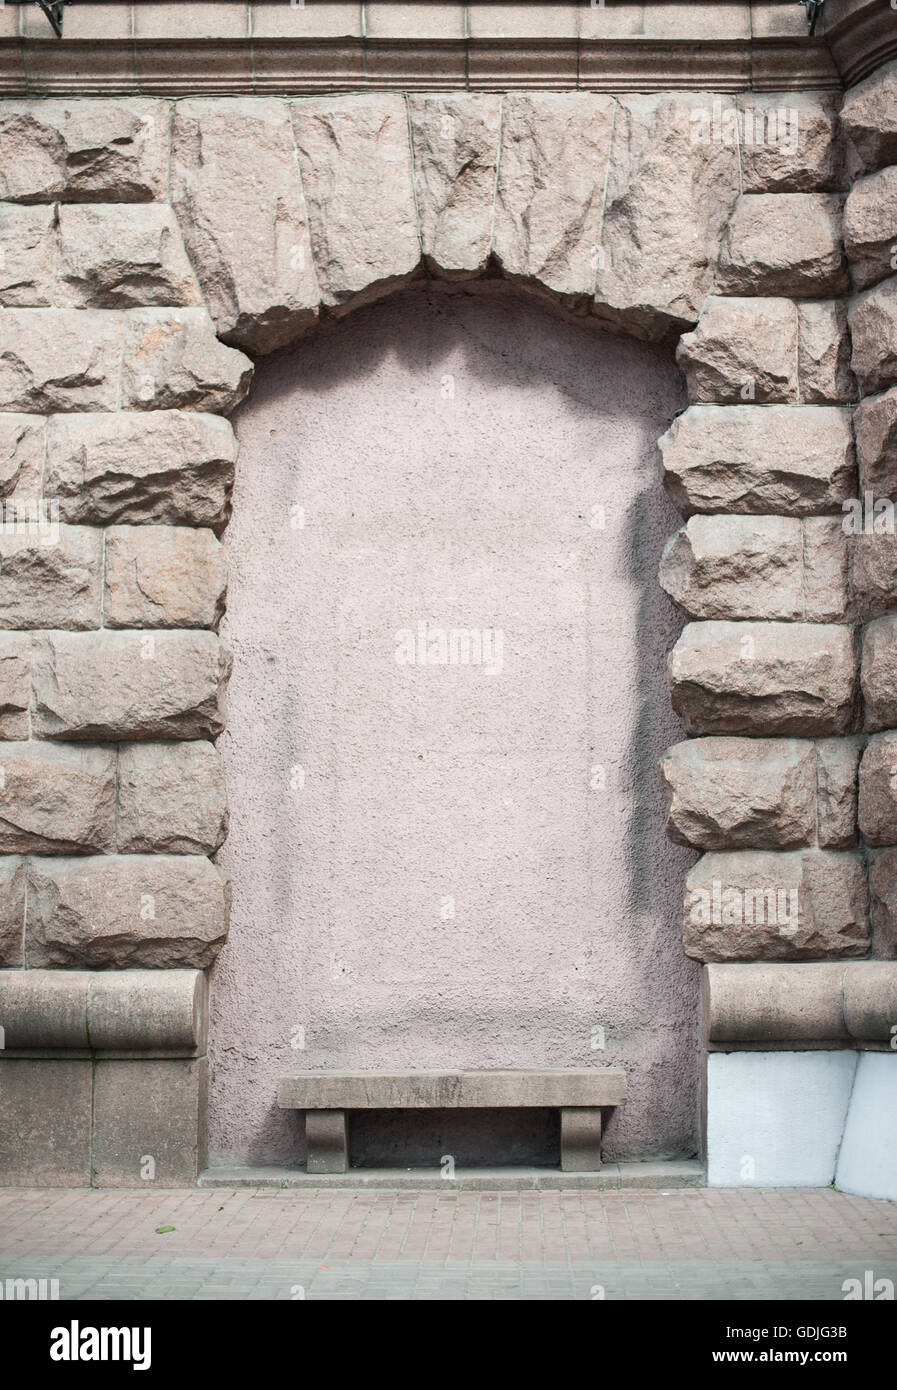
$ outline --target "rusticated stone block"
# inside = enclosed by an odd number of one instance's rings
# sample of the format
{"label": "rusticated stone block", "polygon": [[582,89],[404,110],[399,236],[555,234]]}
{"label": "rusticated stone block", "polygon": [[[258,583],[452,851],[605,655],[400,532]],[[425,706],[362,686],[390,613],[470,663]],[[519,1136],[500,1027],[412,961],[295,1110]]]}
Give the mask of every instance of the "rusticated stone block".
{"label": "rusticated stone block", "polygon": [[203,856],[141,855],[105,855],[93,858],[29,858],[28,863],[28,912],[25,950],[31,968],[205,968],[215,960],[227,936],[229,904],[228,884],[220,869]]}
{"label": "rusticated stone block", "polygon": [[316,321],[319,294],[311,252],[306,208],[296,157],[289,108],[282,100],[251,98],[178,101],[174,109],[172,133],[172,197],[207,303],[222,338],[249,351],[264,353],[287,344],[305,332]]}
{"label": "rusticated stone block", "polygon": [[45,447],[46,420],[38,415],[0,414],[0,495],[4,498],[12,496],[34,499],[40,496]]}
{"label": "rusticated stone block", "polygon": [[186,409],[227,414],[247,395],[253,371],[252,363],[241,353],[219,342],[207,310],[198,308],[172,309],[130,310],[124,317],[124,337],[121,376],[122,408],[139,410]]}
{"label": "rusticated stone block", "polygon": [[893,274],[897,267],[893,260],[897,239],[897,167],[890,167],[858,180],[852,187],[844,208],[844,233],[845,249],[850,262],[854,286],[858,289],[864,289]]}
{"label": "rusticated stone block", "polygon": [[143,632],[107,630],[95,633],[44,633],[36,641],[33,679],[34,689],[33,730],[37,737],[80,740],[189,739],[218,736],[223,727],[222,694],[231,669],[231,657],[215,634],[199,631]]}
{"label": "rusticated stone block", "polygon": [[859,772],[859,824],[866,843],[873,846],[897,845],[897,732],[883,732],[870,738],[863,754]]}
{"label": "rusticated stone block", "polygon": [[859,854],[812,850],[777,853],[763,850],[704,854],[686,878],[683,940],[686,954],[701,961],[766,960],[811,960],[864,956],[870,945],[868,896],[864,863]]}
{"label": "rusticated stone block", "polygon": [[736,205],[723,242],[716,279],[717,291],[723,294],[789,296],[802,298],[844,294],[849,289],[841,237],[841,199],[836,195],[809,193],[781,193],[777,194],[744,194]]}
{"label": "rusticated stone block", "polygon": [[847,609],[846,540],[838,517],[798,518],[731,515],[708,516],[694,515],[666,544],[659,571],[660,584],[675,602],[690,618],[732,620],[760,618],[825,622],[844,620]]}
{"label": "rusticated stone block", "polygon": [[8,309],[0,311],[0,410],[34,412],[114,410],[117,406],[121,348],[121,320],[115,313],[46,309]]}
{"label": "rusticated stone block", "polygon": [[677,418],[658,444],[664,484],[678,509],[687,517],[696,512],[777,513],[804,516],[837,511],[846,498],[855,497],[857,484],[850,412],[832,407],[801,406],[799,416],[791,406],[736,406],[694,405]]}
{"label": "rusticated stone block", "polygon": [[56,302],[63,307],[122,309],[156,305],[165,306],[198,305],[203,303],[199,288],[186,254],[178,224],[171,208],[163,204],[125,205],[63,205],[59,211],[59,252],[57,268]]}
{"label": "rusticated stone block", "polygon": [[745,193],[766,193],[836,191],[843,187],[844,178],[838,117],[839,98],[834,94],[797,92],[751,93],[738,96],[741,136],[739,147]]}
{"label": "rusticated stone block", "polygon": [[890,960],[897,959],[897,848],[871,849],[868,856],[869,866],[869,883],[873,928],[873,948],[875,956],[880,959]]}
{"label": "rusticated stone block", "polygon": [[842,300],[801,301],[798,305],[799,337],[799,398],[806,404],[826,404],[853,401],[857,397],[856,384],[850,368],[851,351],[846,306]]}
{"label": "rusticated stone block", "polygon": [[809,741],[710,737],[682,743],[667,750],[660,764],[661,784],[667,793],[667,834],[674,841],[701,849],[746,848],[786,848],[813,843],[816,827],[816,762],[814,744]]}
{"label": "rusticated stone block", "polygon": [[875,499],[884,498],[897,499],[897,386],[876,397],[860,402],[854,414],[854,423],[859,471],[860,495],[870,491]]}
{"label": "rusticated stone block", "polygon": [[168,162],[168,106],[164,101],[144,99],[93,99],[82,97],[77,100],[6,101],[0,114],[0,197],[16,202],[88,202],[129,203],[164,199]]}
{"label": "rusticated stone block", "polygon": [[2,857],[0,861],[0,967],[19,969],[23,963],[23,939],[25,915],[26,877],[25,861],[16,857]]}
{"label": "rusticated stone block", "polygon": [[122,744],[119,751],[118,850],[124,853],[214,854],[225,840],[229,823],[223,760],[211,743],[181,742]]}
{"label": "rusticated stone block", "polygon": [[31,637],[25,633],[9,632],[0,632],[0,738],[11,740],[26,739],[30,737],[29,718],[32,655],[31,650]]}
{"label": "rusticated stone block", "polygon": [[103,619],[101,602],[103,533],[93,528],[53,524],[51,517],[38,512],[38,525],[9,524],[0,527],[0,627],[14,629],[44,628],[77,629],[99,628]]}
{"label": "rusticated stone block", "polygon": [[91,1156],[93,1185],[98,1188],[130,1188],[147,1185],[145,1156],[153,1157],[153,1185],[163,1188],[194,1185],[206,1163],[205,1137],[207,1132],[208,1058],[195,1059],[119,1060],[100,1060],[96,1063]]}
{"label": "rusticated stone block", "polygon": [[163,526],[115,526],[106,532],[105,573],[105,622],[110,628],[179,628],[200,627],[217,628],[225,607],[226,567],[223,548],[211,530]]}
{"label": "rusticated stone block", "polygon": [[820,740],[816,743],[817,761],[817,841],[821,848],[846,849],[855,846],[858,841],[857,803],[858,799],[858,769],[865,741],[861,736]]}
{"label": "rusticated stone block", "polygon": [[116,792],[116,762],[114,750],[34,741],[0,743],[0,854],[28,853],[53,854],[99,853],[113,848]]}
{"label": "rusticated stone block", "polygon": [[50,207],[32,207],[13,204],[0,204],[0,305],[8,307],[46,307],[53,304],[55,249],[54,209]]}
{"label": "rusticated stone block", "polygon": [[685,372],[690,402],[728,402],[785,403],[798,400],[798,310],[793,300],[778,298],[727,298],[713,297],[708,300],[696,329],[680,338],[675,359]]}
{"label": "rusticated stone block", "polygon": [[880,67],[868,77],[848,90],[845,96],[841,113],[842,127],[863,167],[870,172],[884,165],[897,164],[897,63],[891,62]]}
{"label": "rusticated stone block", "polygon": [[[613,134],[613,146],[598,253],[594,312],[603,318],[640,328],[648,338],[661,338],[695,323],[712,283],[723,233],[739,194],[740,178],[737,148],[712,137],[706,93],[622,94],[617,100]],[[723,96],[720,100],[721,120],[734,111],[733,99]]]}
{"label": "rusticated stone block", "polygon": [[891,277],[857,296],[849,305],[848,315],[852,341],[852,368],[862,394],[867,395],[884,390],[897,381],[897,277]]}
{"label": "rusticated stone block", "polygon": [[669,658],[669,676],[672,704],[690,734],[758,734],[770,736],[803,736],[852,733],[856,722],[857,690],[856,634],[850,627],[825,624],[737,623],[712,621],[688,624]]}
{"label": "rusticated stone block", "polygon": [[418,268],[421,252],[414,201],[407,113],[402,96],[386,93],[306,99],[292,103],[293,126],[307,207],[313,255],[323,301],[337,312],[349,305],[380,297],[410,278]]}
{"label": "rusticated stone block", "polygon": [[596,252],[601,231],[602,212],[614,118],[614,99],[599,93],[512,93],[503,100],[501,127],[501,153],[495,199],[493,250],[508,276],[529,280],[535,279],[558,295],[591,296],[597,274]]}
{"label": "rusticated stone block", "polygon": [[414,161],[414,180],[423,252],[430,270],[449,277],[479,272],[488,264],[491,248],[495,184],[501,120],[501,98],[496,94],[453,93],[444,95],[412,94],[408,97],[409,120]]}
{"label": "rusticated stone block", "polygon": [[861,681],[865,712],[865,728],[870,731],[879,731],[897,725],[897,615],[887,615],[876,619],[865,628],[862,652]]}
{"label": "rusticated stone block", "polygon": [[45,494],[58,501],[61,515],[66,521],[95,523],[164,523],[223,528],[228,516],[237,447],[231,424],[221,417],[191,412],[163,411],[144,414],[128,413],[52,417],[49,424]]}
{"label": "rusticated stone block", "polygon": [[852,614],[856,621],[866,622],[897,608],[897,536],[893,533],[869,534],[865,532],[847,537],[850,562],[850,589]]}

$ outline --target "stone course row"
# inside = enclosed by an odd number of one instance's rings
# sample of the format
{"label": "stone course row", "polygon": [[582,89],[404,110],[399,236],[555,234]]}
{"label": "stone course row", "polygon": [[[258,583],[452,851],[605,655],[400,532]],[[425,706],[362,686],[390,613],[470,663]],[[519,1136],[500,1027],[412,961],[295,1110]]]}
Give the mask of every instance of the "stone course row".
{"label": "stone course row", "polygon": [[110,741],[215,739],[224,727],[223,694],[232,664],[230,653],[215,634],[200,630],[126,630],[86,632],[53,631],[30,633],[0,632],[0,738],[14,742],[33,738],[99,742]]}
{"label": "stone course row", "polygon": [[89,857],[0,857],[0,964],[5,968],[206,968],[212,963],[226,940],[230,898],[228,881],[220,869],[207,858],[198,855],[138,854]]}
{"label": "stone course row", "polygon": [[861,844],[880,848],[897,844],[897,731],[886,731],[869,737],[857,736],[821,740],[708,737],[683,742],[668,749],[659,768],[668,803],[667,832],[674,841],[702,850],[743,849],[787,849],[817,845],[825,849],[851,849]]}
{"label": "stone course row", "polygon": [[223,763],[215,747],[206,741],[125,743],[98,746],[36,740],[0,743],[0,854],[70,855],[112,853],[212,854],[225,840],[228,821]]}
{"label": "stone course row", "polygon": [[226,582],[223,548],[210,529],[163,526],[113,526],[106,530],[54,522],[45,510],[14,509],[0,531],[0,629],[217,628],[224,609]]}

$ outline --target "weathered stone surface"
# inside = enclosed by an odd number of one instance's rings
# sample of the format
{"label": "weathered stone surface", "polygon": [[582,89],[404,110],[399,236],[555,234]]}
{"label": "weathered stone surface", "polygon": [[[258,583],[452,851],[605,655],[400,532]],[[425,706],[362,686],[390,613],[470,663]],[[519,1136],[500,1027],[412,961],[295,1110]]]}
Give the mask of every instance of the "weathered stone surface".
{"label": "weathered stone surface", "polygon": [[844,186],[838,119],[839,98],[836,94],[795,92],[777,93],[751,93],[738,96],[741,134],[739,150],[746,193],[836,191]]}
{"label": "weathered stone surface", "polygon": [[816,622],[840,622],[850,618],[848,578],[848,548],[843,528],[843,517],[808,517],[803,520],[803,589],[806,620]]}
{"label": "weathered stone surface", "polygon": [[133,310],[124,315],[124,336],[121,376],[122,408],[139,410],[184,409],[229,414],[247,394],[253,371],[252,362],[241,353],[218,341],[210,316],[203,308]]}
{"label": "weathered stone surface", "polygon": [[172,135],[172,198],[211,314],[222,338],[251,352],[265,353],[289,343],[307,330],[316,320],[319,294],[312,257],[305,202],[297,163],[289,110],[282,100],[250,98],[180,101],[174,108]]}
{"label": "weathered stone surface", "polygon": [[859,770],[859,826],[865,841],[872,846],[897,845],[897,732],[883,732],[870,738],[863,754]]}
{"label": "weathered stone surface", "polygon": [[411,277],[418,268],[421,252],[414,201],[407,114],[402,96],[390,94],[368,94],[300,100],[292,103],[293,125],[307,207],[312,249],[322,298],[335,312],[357,303],[380,297]]}
{"label": "weathered stone surface", "polygon": [[868,854],[869,869],[869,882],[873,928],[874,932],[873,947],[875,956],[880,959],[897,959],[897,849],[872,849]]}
{"label": "weathered stone surface", "polygon": [[90,1157],[92,1186],[102,1189],[132,1188],[145,1166],[145,1155],[151,1153],[155,1162],[154,1181],[158,1188],[193,1187],[207,1163],[206,1147],[209,1067],[208,1056],[191,1058],[141,1060],[139,1066],[128,1060],[102,1059],[96,1061],[93,1104],[93,1131]]}
{"label": "weathered stone surface", "polygon": [[202,856],[139,855],[108,855],[92,858],[32,858],[28,860],[28,913],[25,950],[30,968],[204,968],[214,961],[226,939],[229,902],[227,883],[220,869]]}
{"label": "weathered stone surface", "polygon": [[777,194],[745,194],[738,200],[723,241],[716,280],[717,291],[726,294],[808,297],[846,294],[848,285],[841,235],[841,200],[837,195],[820,194],[783,193]]}
{"label": "weathered stone surface", "polygon": [[137,738],[188,739],[218,736],[223,727],[222,697],[231,666],[231,656],[213,633],[195,631],[143,633],[106,631],[88,634],[44,633],[36,641],[33,678],[34,690],[33,730],[37,737],[119,741]]}
{"label": "weathered stone surface", "polygon": [[863,167],[869,172],[889,164],[897,164],[897,63],[892,62],[879,68],[868,77],[848,90],[845,96],[841,113],[842,127]]}
{"label": "weathered stone surface", "polygon": [[63,307],[123,309],[156,305],[173,306],[202,304],[202,297],[183,244],[178,223],[171,208],[163,204],[127,205],[62,205],[59,210],[59,248],[55,301]]}
{"label": "weathered stone surface", "polygon": [[897,726],[897,615],[887,615],[876,619],[864,629],[861,670],[861,681],[865,710],[865,727],[872,732]]}
{"label": "weathered stone surface", "polygon": [[857,826],[858,771],[865,741],[861,736],[821,740],[817,742],[817,841],[822,848],[845,849],[856,845],[858,841]]}
{"label": "weathered stone surface", "polygon": [[33,412],[114,410],[117,404],[121,346],[121,321],[117,314],[99,311],[88,313],[72,310],[0,309],[0,410]]}
{"label": "weathered stone surface", "polygon": [[501,98],[495,93],[443,95],[412,94],[407,98],[414,163],[414,182],[423,252],[430,270],[447,277],[483,271],[490,257],[496,172],[501,121]]}
{"label": "weathered stone surface", "polygon": [[26,875],[25,862],[21,859],[13,857],[0,858],[0,968],[20,968],[22,964],[26,885]]}
{"label": "weathered stone surface", "polygon": [[92,99],[82,96],[78,100],[6,101],[0,114],[0,198],[18,202],[87,201],[128,203],[164,199],[168,161],[168,106],[164,101],[145,99]]}
{"label": "weathered stone surface", "polygon": [[843,500],[856,495],[855,455],[850,412],[832,407],[806,406],[797,411],[787,406],[732,406],[698,405],[685,410],[658,443],[664,483],[678,509],[687,517],[696,512],[781,513],[802,516],[838,511]]}
{"label": "weathered stone surface", "polygon": [[39,416],[9,413],[0,415],[0,497],[5,498],[16,495],[34,500],[40,496],[45,447],[46,420]]}
{"label": "weathered stone surface", "polygon": [[70,522],[115,523],[177,523],[221,529],[228,518],[237,446],[232,426],[225,418],[193,412],[163,411],[144,414],[131,413],[55,416],[49,422],[45,494],[59,502],[61,517]]}
{"label": "weathered stone surface", "polygon": [[793,300],[778,298],[728,298],[712,297],[707,301],[695,332],[681,336],[675,357],[686,376],[690,402],[727,402],[782,403],[798,400],[798,310]]}
{"label": "weathered stone surface", "polygon": [[814,843],[816,824],[816,758],[812,741],[712,737],[681,743],[667,750],[660,764],[660,777],[667,796],[667,834],[673,841],[703,849],[744,848],[783,848]]}
{"label": "weathered stone surface", "polygon": [[0,738],[8,740],[26,739],[30,736],[29,713],[31,682],[31,637],[25,633],[9,632],[0,632]]}
{"label": "weathered stone surface", "polygon": [[115,750],[34,741],[0,743],[0,851],[4,854],[24,853],[55,854],[101,853],[113,848],[116,792]]}
{"label": "weathered stone surface", "polygon": [[0,305],[10,307],[45,307],[53,304],[55,245],[54,208],[0,204]]}
{"label": "weathered stone surface", "polygon": [[846,540],[838,518],[807,518],[696,515],[667,542],[660,565],[660,584],[673,600],[690,618],[734,620],[755,618],[814,621],[843,621],[847,607]]}
{"label": "weathered stone surface", "polygon": [[897,382],[897,277],[891,277],[856,297],[849,305],[848,314],[852,343],[852,368],[862,394],[867,395],[883,390]]}
{"label": "weathered stone surface", "polygon": [[897,388],[893,388],[880,395],[861,402],[854,413],[854,424],[859,471],[860,497],[868,491],[872,493],[874,499],[884,498],[897,499]]}
{"label": "weathered stone surface", "polygon": [[856,399],[856,384],[850,368],[851,349],[847,323],[847,308],[843,300],[802,301],[798,306],[799,332],[799,381],[800,399],[806,404],[822,404],[852,401]]}
{"label": "weathered stone surface", "polygon": [[226,588],[226,568],[223,548],[211,530],[163,526],[114,526],[106,534],[105,593],[105,623],[110,628],[216,628],[224,611]]}
{"label": "weathered stone surface", "polygon": [[847,539],[850,562],[850,590],[852,614],[856,621],[866,622],[897,608],[897,535],[893,533],[850,535]]}
{"label": "weathered stone surface", "polygon": [[118,851],[132,853],[209,854],[215,852],[225,840],[229,825],[223,759],[211,743],[185,742],[123,744],[119,751]]}
{"label": "weathered stone surface", "polygon": [[749,850],[738,853],[708,853],[701,858],[686,878],[683,940],[687,956],[704,961],[749,960],[808,960],[863,956],[869,949],[868,895],[863,860],[859,854],[812,850],[779,853]]}
{"label": "weathered stone surface", "polygon": [[45,628],[76,629],[99,628],[102,622],[102,569],[103,535],[101,531],[86,527],[54,524],[50,513],[38,511],[37,524],[8,521],[0,527],[0,627],[14,629]]}
{"label": "weathered stone surface", "polygon": [[[618,99],[597,274],[594,312],[655,339],[696,323],[701,305],[711,288],[723,233],[739,193],[740,178],[737,149],[713,139],[708,120],[708,99],[702,94],[623,95]],[[735,110],[731,98],[720,98],[722,113]]]}
{"label": "weathered stone surface", "polygon": [[501,152],[496,190],[493,249],[507,275],[526,280],[533,279],[563,297],[591,295],[600,261],[598,250],[614,116],[614,99],[606,95],[579,93],[514,93],[504,97],[501,126]]}
{"label": "weathered stone surface", "polygon": [[770,736],[802,736],[852,733],[856,719],[856,640],[852,628],[827,624],[739,623],[710,621],[688,624],[669,658],[669,674],[672,704],[690,734],[762,734]]}
{"label": "weathered stone surface", "polygon": [[864,289],[893,274],[897,267],[894,261],[894,249],[897,244],[897,167],[888,167],[859,180],[853,186],[845,203],[843,224],[845,248],[851,267],[854,287]]}

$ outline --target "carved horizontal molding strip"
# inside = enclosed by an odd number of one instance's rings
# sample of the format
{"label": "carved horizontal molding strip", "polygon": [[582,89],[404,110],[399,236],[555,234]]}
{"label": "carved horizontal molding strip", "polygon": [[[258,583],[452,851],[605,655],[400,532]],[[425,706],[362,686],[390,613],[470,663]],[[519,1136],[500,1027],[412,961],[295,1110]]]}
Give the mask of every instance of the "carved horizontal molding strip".
{"label": "carved horizontal molding strip", "polygon": [[843,85],[828,48],[822,41],[715,42],[601,41],[507,41],[223,40],[209,39],[170,41],[32,41],[9,40],[0,44],[0,93],[7,96],[119,94],[296,94],[372,90],[478,90],[542,88],[600,91],[713,90],[837,90]]}

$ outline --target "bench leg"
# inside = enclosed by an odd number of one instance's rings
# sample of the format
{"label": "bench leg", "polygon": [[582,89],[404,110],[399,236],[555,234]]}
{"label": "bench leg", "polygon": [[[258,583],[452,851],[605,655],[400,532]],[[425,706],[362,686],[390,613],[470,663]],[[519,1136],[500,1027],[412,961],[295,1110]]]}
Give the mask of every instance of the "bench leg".
{"label": "bench leg", "polygon": [[305,1118],[307,1153],[307,1173],[346,1173],[348,1168],[347,1116],[345,1110],[307,1110]]}
{"label": "bench leg", "polygon": [[600,1152],[602,1127],[601,1110],[597,1108],[560,1108],[561,1130],[561,1170],[571,1172],[597,1172],[601,1166]]}

